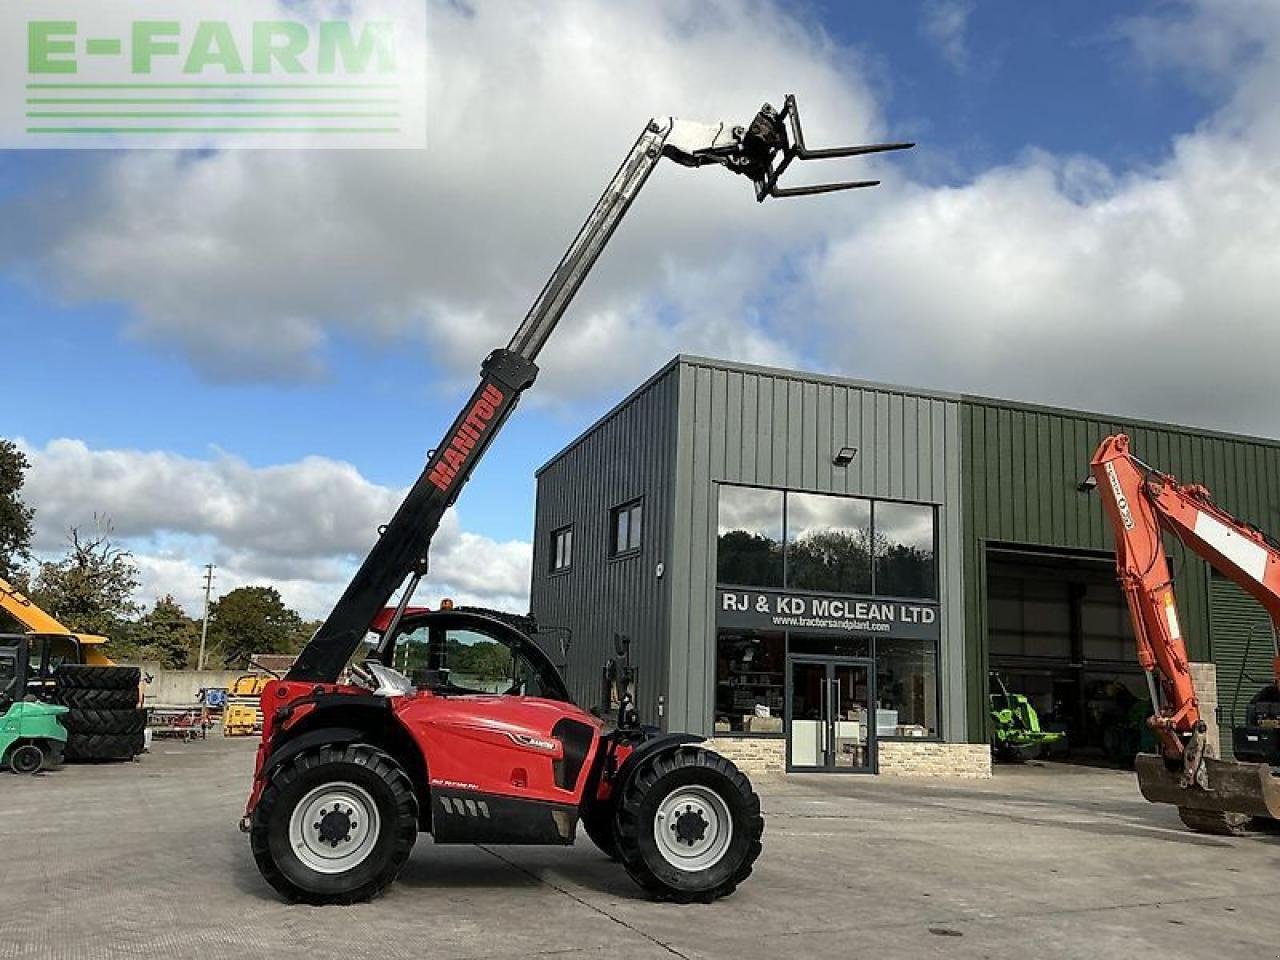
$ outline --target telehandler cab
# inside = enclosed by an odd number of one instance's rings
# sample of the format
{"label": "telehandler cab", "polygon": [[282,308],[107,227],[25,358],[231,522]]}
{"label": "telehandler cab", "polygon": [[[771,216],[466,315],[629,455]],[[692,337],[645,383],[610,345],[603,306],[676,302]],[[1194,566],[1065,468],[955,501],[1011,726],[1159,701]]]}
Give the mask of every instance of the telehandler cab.
{"label": "telehandler cab", "polygon": [[[727,760],[696,745],[703,737],[658,731],[640,724],[630,695],[624,692],[615,722],[604,722],[571,702],[563,680],[537,644],[510,622],[473,610],[409,610],[409,601],[427,569],[428,550],[439,522],[537,372],[534,360],[653,169],[665,157],[690,168],[716,164],[752,180],[758,201],[873,186],[878,180],[781,187],[778,180],[793,161],[847,157],[908,148],[911,144],[883,144],[810,151],[805,144],[794,97],[779,111],[766,104],[747,128],[669,120],[647,124],[507,347],[487,356],[478,385],[331,613],[283,680],[271,682],[262,694],[263,731],[252,787],[242,824],[263,877],[286,898],[314,903],[348,903],[375,896],[397,876],[420,832],[430,832],[437,843],[571,844],[578,824],[643,887],[661,900],[708,901],[729,894],[748,876],[761,849],[763,819],[750,781]],[[367,657],[356,656],[371,630],[378,638]],[[385,606],[403,583],[396,608]]]}

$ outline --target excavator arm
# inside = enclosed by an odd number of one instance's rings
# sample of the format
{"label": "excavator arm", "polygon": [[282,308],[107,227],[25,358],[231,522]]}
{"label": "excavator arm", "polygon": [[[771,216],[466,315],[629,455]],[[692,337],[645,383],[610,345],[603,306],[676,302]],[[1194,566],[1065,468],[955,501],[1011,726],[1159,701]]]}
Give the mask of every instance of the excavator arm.
{"label": "excavator arm", "polygon": [[792,187],[779,187],[780,178],[794,161],[835,159],[909,148],[911,143],[888,143],[817,150],[806,147],[794,96],[787,95],[782,111],[765,104],[748,127],[697,123],[673,119],[648,122],[507,346],[492,352],[483,363],[480,383],[429,457],[423,471],[329,615],[286,676],[289,681],[335,681],[396,589],[405,583],[396,611],[382,635],[382,645],[392,639],[416,586],[427,573],[430,543],[443,517],[523,394],[537,378],[536,358],[653,170],[664,157],[689,168],[717,165],[752,180],[758,201],[875,186],[875,180],[847,181]]}
{"label": "excavator arm", "polygon": [[[1174,803],[1185,810],[1280,817],[1280,788],[1267,765],[1219,761],[1217,745],[1208,739],[1179,619],[1171,567],[1162,541],[1168,532],[1259,601],[1280,629],[1280,545],[1249,523],[1237,519],[1214,503],[1206,487],[1182,483],[1138,459],[1129,449],[1129,438],[1123,434],[1107,437],[1096,450],[1090,467],[1114,533],[1118,576],[1129,608],[1140,662],[1151,691],[1154,714],[1149,721],[1160,742],[1161,756],[1139,756],[1136,764],[1143,793],[1150,801]],[[1280,660],[1273,666],[1280,680]]]}

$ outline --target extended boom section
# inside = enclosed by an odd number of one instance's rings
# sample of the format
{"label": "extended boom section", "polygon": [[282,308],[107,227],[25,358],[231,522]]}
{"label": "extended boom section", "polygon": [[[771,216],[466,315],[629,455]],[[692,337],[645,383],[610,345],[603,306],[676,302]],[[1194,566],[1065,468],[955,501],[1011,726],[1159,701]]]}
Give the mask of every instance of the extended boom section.
{"label": "extended boom section", "polygon": [[[835,159],[906,149],[911,143],[888,143],[815,150],[805,146],[796,99],[788,94],[781,112],[766,103],[748,126],[695,123],[674,119],[647,123],[507,346],[491,353],[482,366],[481,382],[431,454],[423,471],[329,615],[288,673],[288,680],[335,681],[394,592],[409,579],[398,609],[402,615],[415,586],[427,572],[430,543],[446,512],[524,393],[537,379],[536,358],[657,164],[665,157],[685,167],[716,165],[752,180],[758,200],[831,192],[874,186],[877,180],[841,181],[793,188],[779,187],[779,179],[794,161]],[[393,634],[401,619],[398,614],[383,633],[383,641]]]}

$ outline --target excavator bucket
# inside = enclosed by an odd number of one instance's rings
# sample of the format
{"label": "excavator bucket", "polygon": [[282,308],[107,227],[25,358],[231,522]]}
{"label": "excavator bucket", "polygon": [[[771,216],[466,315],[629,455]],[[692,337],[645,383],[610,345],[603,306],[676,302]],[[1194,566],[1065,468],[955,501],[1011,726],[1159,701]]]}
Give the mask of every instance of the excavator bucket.
{"label": "excavator bucket", "polygon": [[1270,765],[1227,761],[1210,758],[1203,759],[1208,787],[1183,785],[1182,772],[1178,768],[1171,769],[1162,756],[1154,754],[1139,754],[1134,762],[1142,795],[1150,802],[1172,804],[1182,809],[1218,813],[1237,813],[1280,820],[1280,779],[1274,775]]}

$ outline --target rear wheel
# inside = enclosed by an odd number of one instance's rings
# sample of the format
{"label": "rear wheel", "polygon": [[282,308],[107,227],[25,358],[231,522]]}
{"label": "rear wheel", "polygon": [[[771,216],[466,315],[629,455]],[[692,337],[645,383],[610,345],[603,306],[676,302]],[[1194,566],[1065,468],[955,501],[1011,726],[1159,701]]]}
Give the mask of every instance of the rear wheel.
{"label": "rear wheel", "polygon": [[9,757],[8,764],[13,773],[22,775],[33,774],[40,770],[44,762],[44,752],[37,744],[28,743],[19,745],[12,750]]}
{"label": "rear wheel", "polygon": [[302,754],[274,771],[254,813],[250,834],[252,851],[262,876],[287,899],[315,904],[347,904],[373,898],[395,879],[410,853],[418,833],[418,806],[409,777],[392,756],[367,744],[324,746]]}
{"label": "rear wheel", "polygon": [[748,779],[727,759],[701,748],[683,747],[642,761],[624,787],[615,820],[619,856],[631,877],[657,898],[679,902],[707,902],[728,895],[749,875],[760,852],[763,823],[759,802]]}
{"label": "rear wheel", "polygon": [[1196,832],[1224,836],[1243,836],[1249,833],[1252,817],[1246,814],[1238,813],[1195,810],[1179,806],[1178,810],[1180,818],[1186,827]]}

